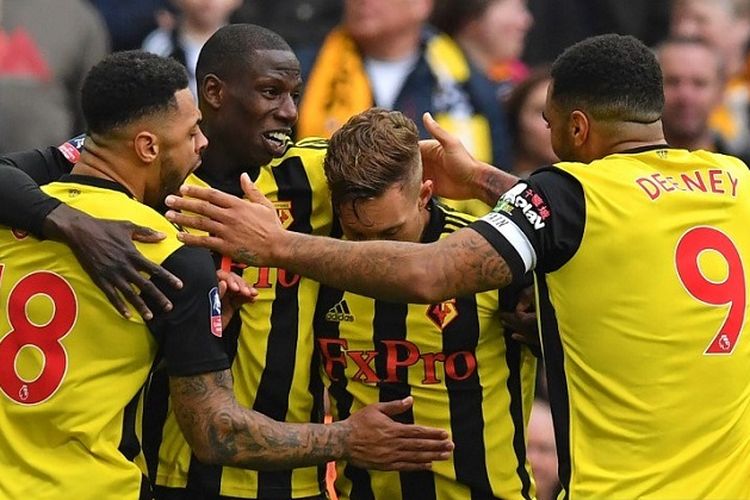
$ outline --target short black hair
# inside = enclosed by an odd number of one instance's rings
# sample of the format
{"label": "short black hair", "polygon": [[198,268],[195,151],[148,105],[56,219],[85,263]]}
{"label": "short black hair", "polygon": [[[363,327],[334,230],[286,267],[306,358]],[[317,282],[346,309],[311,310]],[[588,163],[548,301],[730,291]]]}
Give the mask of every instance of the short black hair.
{"label": "short black hair", "polygon": [[566,49],[553,64],[551,72],[553,84],[551,97],[556,104],[566,110],[580,109],[601,120],[626,121],[642,123],[652,123],[660,118],[664,104],[662,76],[659,64],[651,50],[634,37],[614,34],[608,34],[588,38]]}
{"label": "short black hair", "polygon": [[231,80],[244,72],[251,61],[254,52],[260,50],[276,50],[293,52],[291,48],[281,35],[271,30],[254,24],[239,23],[226,25],[214,33],[203,46],[200,52],[196,67],[196,78],[199,86],[207,74],[214,74],[224,80]]}
{"label": "short black hair", "polygon": [[177,106],[175,95],[177,91],[187,88],[188,84],[187,72],[183,66],[173,59],[161,57],[144,51],[134,50],[113,53],[102,60],[91,69],[85,78],[81,92],[81,104],[84,118],[90,132],[105,134],[142,117]]}

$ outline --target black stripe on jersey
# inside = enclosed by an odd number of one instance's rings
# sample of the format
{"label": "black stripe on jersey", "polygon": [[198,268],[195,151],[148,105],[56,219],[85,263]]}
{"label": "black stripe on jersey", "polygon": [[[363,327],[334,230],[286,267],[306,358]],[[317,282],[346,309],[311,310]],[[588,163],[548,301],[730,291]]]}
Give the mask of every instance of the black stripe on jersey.
{"label": "black stripe on jersey", "polygon": [[446,210],[445,213],[445,218],[446,224],[451,224],[460,227],[464,227],[468,225],[473,221],[467,218],[460,215],[459,213]]}
{"label": "black stripe on jersey", "polygon": [[[314,324],[314,329],[316,341],[316,347],[319,353],[320,345],[316,340],[320,338],[335,339],[340,339],[339,322],[325,320],[326,313],[332,308],[341,303],[344,292],[329,287],[321,286],[317,302]],[[347,390],[348,381],[345,371],[345,367],[337,362],[332,368],[332,379],[329,391],[334,401],[339,419],[342,420],[350,416],[353,403],[353,397]],[[352,483],[353,489],[351,498],[367,500],[374,500],[369,473],[363,469],[347,465],[344,470],[344,474]],[[332,355],[339,356],[342,350],[338,347],[331,346]]]}
{"label": "black stripe on jersey", "polygon": [[[253,409],[279,421],[285,421],[288,408],[288,397],[292,384],[294,372],[299,329],[298,320],[299,296],[298,298],[299,280],[291,286],[283,286],[276,282],[276,296],[271,309],[271,327],[268,338],[264,372],[261,377]],[[312,189],[301,159],[297,157],[290,157],[272,170],[278,189],[278,201],[292,201],[291,211],[294,219],[289,229],[297,232],[309,234],[313,231],[310,220],[312,213]],[[258,498],[292,497],[292,470],[284,471],[259,471],[258,476]]]}
{"label": "black stripe on jersey", "polygon": [[[482,388],[477,368],[466,380],[455,380],[446,376],[445,383],[448,391],[452,437],[455,445],[454,453],[454,464],[457,481],[469,486],[472,499],[482,499],[493,498],[492,490],[488,475],[484,439],[484,419],[482,405],[483,399]],[[456,352],[467,351],[475,354],[479,340],[480,330],[477,308],[476,296],[472,295],[456,299],[456,307],[459,315],[443,329],[443,351],[446,356]],[[456,373],[466,374],[468,369],[465,356],[456,357]]]}
{"label": "black stripe on jersey", "polygon": [[125,457],[127,460],[131,461],[141,452],[141,446],[136,431],[136,421],[140,406],[139,404],[141,395],[144,389],[142,387],[125,407],[123,413],[122,434],[118,449]]}
{"label": "black stripe on jersey", "polygon": [[[386,302],[378,300],[374,304],[373,333],[374,344],[380,352],[375,359],[376,372],[381,380],[379,399],[382,403],[405,398],[411,394],[408,382],[408,367],[400,367],[396,369],[398,383],[382,382],[388,377],[386,363],[387,359],[383,340],[406,340],[407,336],[406,320],[408,312],[408,305]],[[399,472],[402,495],[403,499],[413,499],[428,500],[436,498],[434,474],[428,471]],[[395,420],[407,424],[414,424],[413,410],[409,409],[404,413],[391,417]],[[405,359],[408,353],[398,352],[399,359]],[[351,497],[354,498],[354,490]]]}
{"label": "black stripe on jersey", "polygon": [[165,367],[156,368],[156,360],[145,391],[142,431],[142,444],[149,477],[151,481],[155,484],[158,464],[159,449],[162,442],[164,426],[168,412],[169,396],[168,378]]}
{"label": "black stripe on jersey", "polygon": [[508,369],[509,376],[506,383],[510,399],[510,405],[509,409],[514,426],[513,445],[517,460],[517,472],[522,484],[521,493],[524,499],[531,500],[530,491],[531,482],[526,467],[526,449],[523,396],[521,374],[521,358],[523,347],[521,343],[513,340],[511,331],[507,330],[503,333],[506,349],[505,358]]}
{"label": "black stripe on jersey", "polygon": [[536,272],[539,302],[538,309],[540,316],[541,333],[543,341],[543,347],[550,404],[554,425],[556,443],[558,458],[558,470],[559,478],[565,492],[565,500],[569,498],[568,494],[571,475],[571,466],[569,442],[569,427],[570,423],[569,406],[569,397],[564,368],[564,355],[555,312],[549,298],[549,293],[544,273]]}

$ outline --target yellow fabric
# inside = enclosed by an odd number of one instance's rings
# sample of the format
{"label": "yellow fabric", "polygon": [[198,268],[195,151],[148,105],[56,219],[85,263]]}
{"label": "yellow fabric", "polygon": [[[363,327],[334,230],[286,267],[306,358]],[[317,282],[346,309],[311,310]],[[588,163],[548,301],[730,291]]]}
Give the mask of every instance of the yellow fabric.
{"label": "yellow fabric", "polygon": [[[16,363],[0,366],[3,392],[16,372],[25,381],[19,390],[0,395],[0,499],[55,499],[64,498],[135,499],[139,497],[142,469],[124,457],[118,449],[123,433],[123,410],[144,385],[157,351],[156,341],[139,315],[134,311],[130,320],[122,318],[83,270],[67,246],[51,241],[39,241],[30,236],[20,239],[4,226],[0,231],[0,352],[9,353]],[[168,236],[158,244],[136,244],[139,250],[152,261],[160,263],[181,246],[176,237],[177,229],[155,211],[117,191],[75,183],[53,183],[43,188],[46,193],[75,208],[97,217],[129,221],[159,230]],[[56,366],[64,366],[64,373],[50,395],[39,401],[40,389],[34,379],[44,380]],[[40,344],[47,357],[43,360],[38,349],[30,346],[15,348],[9,347],[13,340]],[[38,333],[28,333],[27,320],[41,326]],[[23,289],[30,286],[33,293],[24,307]],[[10,300],[19,302],[9,309]]]}
{"label": "yellow fabric", "polygon": [[[750,499],[750,339],[745,330],[731,352],[705,353],[730,311],[728,301],[693,296],[685,280],[686,266],[690,259],[678,242],[694,237],[693,229],[704,226],[723,233],[743,257],[750,253],[750,171],[737,159],[704,151],[662,150],[631,154],[615,154],[589,164],[561,163],[556,166],[578,179],[583,186],[586,206],[585,230],[578,252],[562,268],[545,276],[562,344],[570,419],[568,431],[572,468],[570,498],[642,498],[665,499],[702,498]],[[698,279],[705,295],[709,280],[721,284],[729,275],[727,260],[714,250],[705,250],[697,259],[701,275]],[[741,302],[750,281],[750,262],[731,265],[731,275],[743,281],[732,295],[746,331],[750,306]],[[722,237],[698,238],[702,249]],[[728,338],[721,338],[722,345],[730,346]]]}
{"label": "yellow fabric", "polygon": [[301,104],[297,129],[299,137],[319,136],[328,138],[352,116],[367,109],[373,105],[373,97],[360,54],[353,40],[338,27],[328,34],[321,48],[305,89],[305,95]]}
{"label": "yellow fabric", "polygon": [[[313,354],[312,320],[319,283],[273,268],[245,268],[242,277],[258,289],[259,295],[254,303],[243,306],[240,312],[242,324],[237,351],[232,368],[235,396],[241,405],[252,408],[257,404],[256,397],[264,372],[268,371],[273,378],[274,369],[283,369],[293,364],[294,371],[291,389],[287,394],[273,394],[286,400],[288,407],[286,422],[310,422],[313,411],[313,398],[308,390],[311,376],[310,365]],[[278,213],[285,225],[308,224],[312,234],[329,235],[333,219],[329,194],[323,170],[326,142],[320,139],[307,139],[290,146],[285,155],[262,167],[255,183],[259,190],[276,204]],[[171,411],[164,428],[156,480],[157,485],[180,488],[186,487],[190,462],[190,449],[181,434]],[[285,360],[284,366],[267,366],[268,343],[273,323],[273,308],[283,308],[285,318],[295,315],[295,305],[289,302],[287,290],[297,286],[296,299],[297,330],[285,331],[285,338],[294,343],[295,359]],[[259,472],[229,467],[223,467],[221,476],[220,495],[244,498],[258,498]],[[292,498],[298,498],[322,494],[317,467],[295,469],[292,473]],[[309,215],[306,220],[298,220],[294,214],[306,212],[304,199],[310,196]],[[293,184],[293,192],[279,186],[278,175]],[[299,168],[300,177],[294,177],[288,172],[293,168]],[[195,184],[206,185],[198,178],[188,181]],[[275,498],[287,494],[277,491]],[[279,295],[286,297],[277,301]]]}
{"label": "yellow fabric", "polygon": [[[333,304],[329,311],[318,310],[325,317],[316,319],[316,339],[323,354],[322,373],[332,399],[331,409],[336,419],[341,419],[341,410],[354,412],[368,404],[379,402],[382,394],[400,390],[405,386],[414,398],[413,415],[416,424],[448,430],[459,449],[448,461],[434,462],[430,481],[434,483],[434,492],[419,492],[439,500],[460,500],[472,497],[471,485],[477,498],[523,499],[523,480],[519,474],[519,458],[514,449],[513,436],[527,425],[533,395],[536,361],[528,349],[521,348],[519,365],[511,369],[499,316],[499,292],[494,290],[442,303],[442,324],[435,323],[438,317],[430,313],[437,305],[412,304],[394,308],[381,302],[377,309],[375,300],[348,292],[340,292],[333,298],[323,299],[326,307]],[[396,472],[368,471],[363,481],[361,475],[346,472],[347,462],[338,462],[336,488],[341,499],[358,498],[351,492],[371,489],[375,500],[417,499],[401,488],[411,480]],[[407,369],[404,378],[395,383],[368,378],[354,360],[358,354],[377,352],[375,360],[369,365],[375,374],[378,364],[385,367],[387,350],[379,339],[400,339],[400,327],[405,329],[405,341],[412,344],[413,353],[421,355]],[[437,207],[433,208],[448,214],[439,230],[441,238],[464,226],[472,217]],[[331,361],[331,378],[327,374],[327,360],[344,359],[343,375],[338,381],[332,367],[341,367],[341,361]],[[476,378],[469,375],[468,363],[452,363],[464,356],[476,361]],[[519,394],[513,394],[508,387],[513,376],[521,378]],[[346,341],[344,348],[324,347],[320,341]],[[516,422],[511,414],[512,406],[522,410]],[[520,466],[526,476],[531,476],[526,462]],[[408,357],[402,350],[397,355],[401,361]],[[489,491],[480,490],[485,477]],[[464,465],[458,464],[458,456],[464,456]],[[381,380],[388,375],[380,372]]]}

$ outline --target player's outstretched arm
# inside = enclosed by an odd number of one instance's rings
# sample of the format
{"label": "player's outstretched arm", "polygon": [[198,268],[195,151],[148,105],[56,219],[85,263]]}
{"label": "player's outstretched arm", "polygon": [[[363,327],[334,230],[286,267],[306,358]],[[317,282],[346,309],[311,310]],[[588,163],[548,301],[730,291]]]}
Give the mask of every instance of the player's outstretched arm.
{"label": "player's outstretched arm", "polygon": [[462,144],[459,139],[442,129],[429,113],[424,113],[423,120],[425,127],[435,139],[419,141],[420,150],[423,166],[423,178],[432,180],[436,195],[455,200],[478,199],[490,206],[494,206],[500,196],[518,182],[518,177],[486,163],[474,159]]}
{"label": "player's outstretched arm", "polygon": [[388,241],[350,242],[289,232],[282,228],[272,204],[257,190],[247,176],[243,174],[242,185],[249,202],[213,189],[183,186],[184,198],[170,197],[166,201],[170,207],[198,214],[192,215],[170,211],[166,217],[179,224],[208,232],[212,236],[197,236],[181,232],[179,237],[188,244],[206,247],[253,266],[276,266],[307,276],[331,286],[386,300],[431,303],[479,291],[502,287],[511,282],[512,274],[508,264],[486,239],[472,229],[463,229],[437,242],[429,244],[404,243]]}
{"label": "player's outstretched arm", "polygon": [[289,469],[342,459],[364,468],[387,470],[427,470],[432,461],[449,459],[453,446],[444,430],[397,423],[389,416],[407,410],[411,405],[411,399],[367,406],[345,420],[331,424],[294,424],[278,422],[259,413],[239,406],[233,395],[231,371],[227,370],[194,376],[170,378],[170,393],[179,425],[197,457],[204,463],[229,465],[259,470]]}
{"label": "player's outstretched arm", "polygon": [[69,246],[94,282],[106,295],[112,304],[126,317],[130,314],[126,301],[131,303],[146,320],[154,316],[139,294],[134,292],[133,286],[137,287],[143,295],[151,297],[162,310],[169,310],[172,306],[166,296],[140,273],[162,277],[172,286],[181,287],[181,281],[167,271],[142,256],[136,249],[132,241],[159,242],[164,236],[160,233],[126,222],[97,220],[56,200],[40,190],[38,184],[54,181],[71,169],[64,159],[53,156],[51,150],[46,152],[36,150],[19,153],[0,159],[0,199],[5,200],[0,205],[0,224],[28,231],[37,236],[59,241]]}

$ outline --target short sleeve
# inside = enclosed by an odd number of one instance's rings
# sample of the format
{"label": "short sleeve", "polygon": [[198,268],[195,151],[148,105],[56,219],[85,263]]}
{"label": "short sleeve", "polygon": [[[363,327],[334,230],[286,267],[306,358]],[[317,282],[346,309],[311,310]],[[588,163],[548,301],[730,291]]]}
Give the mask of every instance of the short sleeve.
{"label": "short sleeve", "polygon": [[[159,278],[151,279],[173,303],[173,309],[167,313],[155,313],[154,319],[149,322],[149,327],[159,342],[167,373],[171,376],[189,376],[228,369],[230,362],[225,350],[221,325],[221,308],[215,271],[210,253],[202,249],[186,247],[181,247],[163,262],[162,266],[183,281],[183,289],[177,290]],[[154,304],[148,304],[154,311],[158,310]]]}
{"label": "short sleeve", "polygon": [[575,178],[553,166],[538,171],[528,179],[520,181],[513,187],[502,195],[494,210],[474,223],[470,227],[480,233],[508,262],[515,278],[535,268],[543,272],[551,272],[559,268],[572,258],[580,245],[585,225],[585,200],[582,186]]}

